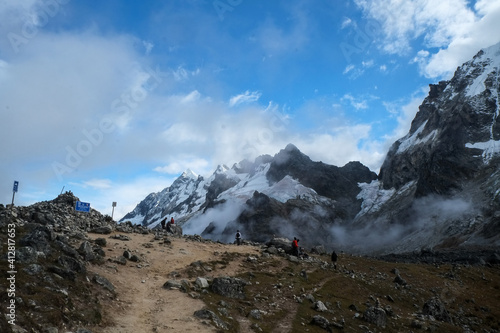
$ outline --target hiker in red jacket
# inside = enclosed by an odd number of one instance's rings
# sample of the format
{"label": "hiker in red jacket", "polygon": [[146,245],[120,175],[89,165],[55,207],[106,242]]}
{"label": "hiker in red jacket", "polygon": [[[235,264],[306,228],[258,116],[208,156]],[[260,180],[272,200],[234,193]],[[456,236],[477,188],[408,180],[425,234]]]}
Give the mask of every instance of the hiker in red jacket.
{"label": "hiker in red jacket", "polygon": [[170,223],[173,224],[174,224],[174,219],[172,216],[171,219]]}
{"label": "hiker in red jacket", "polygon": [[294,239],[292,243],[292,255],[297,256],[298,258],[299,254],[299,248],[298,243],[299,241],[295,236]]}

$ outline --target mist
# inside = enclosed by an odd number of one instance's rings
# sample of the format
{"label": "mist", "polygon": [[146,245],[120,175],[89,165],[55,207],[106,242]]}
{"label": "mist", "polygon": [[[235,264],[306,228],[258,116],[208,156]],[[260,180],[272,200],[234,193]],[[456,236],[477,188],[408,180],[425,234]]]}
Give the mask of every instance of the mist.
{"label": "mist", "polygon": [[231,235],[223,234],[223,232],[230,222],[235,221],[243,210],[243,205],[235,200],[233,201],[227,201],[224,203],[208,209],[202,214],[192,218],[182,226],[184,234],[195,235],[201,235],[206,228],[211,224],[213,228],[209,234],[206,234],[202,237],[227,243],[232,242],[235,238]]}
{"label": "mist", "polygon": [[335,225],[329,229],[334,240],[333,249],[358,254],[379,254],[418,251],[424,248],[432,248],[443,241],[443,237],[451,237],[460,232],[460,226],[474,218],[478,213],[471,200],[463,197],[446,197],[435,195],[432,195],[416,199],[410,207],[404,208],[396,212],[390,217],[390,212],[386,212],[383,217],[373,220],[361,228],[354,228],[348,225]]}

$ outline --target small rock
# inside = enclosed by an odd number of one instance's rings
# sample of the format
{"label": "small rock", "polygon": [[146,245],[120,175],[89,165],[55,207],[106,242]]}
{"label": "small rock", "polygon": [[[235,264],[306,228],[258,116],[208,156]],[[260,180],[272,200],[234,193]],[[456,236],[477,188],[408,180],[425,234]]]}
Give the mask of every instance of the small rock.
{"label": "small rock", "polygon": [[325,318],[319,315],[315,315],[311,321],[311,324],[314,325],[318,326],[326,330],[329,330],[330,328],[330,322]]}
{"label": "small rock", "polygon": [[198,277],[195,282],[195,285],[202,289],[208,288],[209,286],[208,282],[205,278],[199,277]]}
{"label": "small rock", "polygon": [[98,245],[104,247],[107,245],[107,240],[104,238],[96,238],[94,242]]}
{"label": "small rock", "polygon": [[256,309],[254,309],[250,311],[249,316],[257,320],[261,320],[262,318],[262,316],[260,310]]}
{"label": "small rock", "polygon": [[182,287],[181,281],[175,280],[168,280],[163,286],[163,288],[168,289],[179,289],[179,291]]}
{"label": "small rock", "polygon": [[400,275],[396,275],[396,276],[393,282],[403,286],[407,284],[406,280],[403,279]]}
{"label": "small rock", "polygon": [[316,311],[323,312],[324,312],[328,311],[327,307],[325,305],[322,301],[319,301],[315,302],[313,307]]}
{"label": "small rock", "polygon": [[96,275],[93,276],[92,281],[100,285],[106,289],[112,292],[116,291],[115,290],[115,288],[111,282],[107,279],[106,278],[96,274]]}

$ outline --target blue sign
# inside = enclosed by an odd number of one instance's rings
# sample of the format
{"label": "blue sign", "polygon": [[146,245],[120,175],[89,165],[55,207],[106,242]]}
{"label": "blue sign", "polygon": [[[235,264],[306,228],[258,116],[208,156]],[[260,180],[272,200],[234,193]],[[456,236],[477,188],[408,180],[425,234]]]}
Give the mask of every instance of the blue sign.
{"label": "blue sign", "polygon": [[86,212],[90,212],[90,203],[83,202],[77,201],[76,203],[75,210],[77,211]]}
{"label": "blue sign", "polygon": [[13,192],[18,192],[18,187],[19,183],[18,181],[14,181],[13,188]]}

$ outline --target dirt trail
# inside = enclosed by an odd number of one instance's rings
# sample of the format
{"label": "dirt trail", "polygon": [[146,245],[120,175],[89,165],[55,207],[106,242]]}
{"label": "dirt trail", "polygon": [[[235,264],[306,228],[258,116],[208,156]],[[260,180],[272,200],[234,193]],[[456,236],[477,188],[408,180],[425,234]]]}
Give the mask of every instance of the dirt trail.
{"label": "dirt trail", "polygon": [[[127,261],[127,265],[122,265],[108,261],[101,266],[93,265],[89,267],[89,271],[96,273],[108,279],[115,287],[117,301],[112,301],[111,295],[104,297],[102,303],[104,310],[103,327],[96,327],[91,330],[96,333],[180,332],[216,332],[213,326],[207,325],[192,315],[195,311],[203,308],[203,302],[193,298],[189,295],[177,290],[168,290],[162,287],[167,280],[173,279],[171,272],[180,271],[199,259],[205,262],[217,259],[218,253],[231,252],[246,254],[257,254],[258,249],[251,246],[240,246],[221,244],[208,244],[191,241],[187,241],[183,238],[169,238],[172,244],[166,245],[154,239],[154,235],[128,234],[123,234],[131,238],[128,242],[107,237],[106,258],[114,258],[123,255],[124,250],[128,250],[132,253],[139,256],[140,262]],[[236,274],[240,266],[237,260],[223,270],[217,270],[216,276]],[[93,240],[103,235],[88,234]],[[200,273],[201,277],[207,273]]]}

